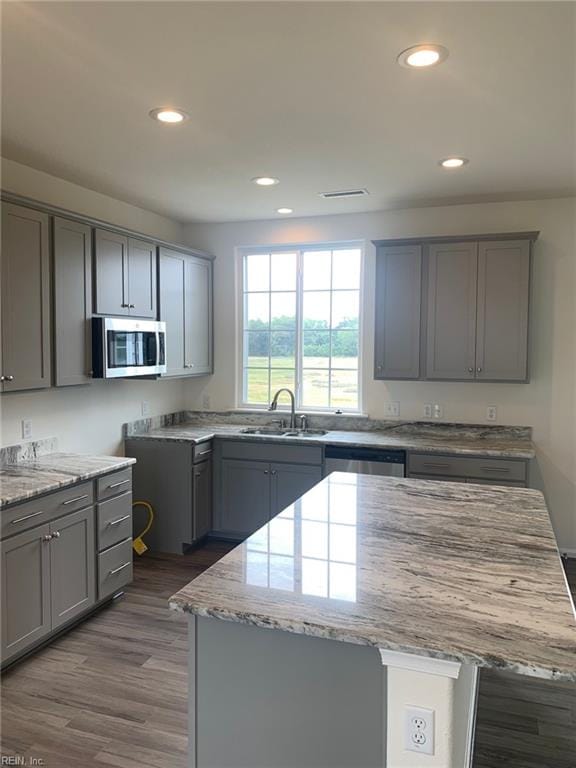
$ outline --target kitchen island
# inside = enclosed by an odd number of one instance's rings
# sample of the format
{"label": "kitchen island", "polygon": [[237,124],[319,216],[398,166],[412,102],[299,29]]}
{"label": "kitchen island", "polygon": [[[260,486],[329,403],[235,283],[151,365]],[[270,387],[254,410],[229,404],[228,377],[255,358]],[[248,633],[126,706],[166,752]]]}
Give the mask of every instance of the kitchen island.
{"label": "kitchen island", "polygon": [[[471,763],[478,667],[492,667],[545,678],[576,681],[576,621],[544,500],[539,491],[333,473],[171,599],[171,608],[190,613],[190,766],[197,768],[336,768],[466,767]],[[433,712],[423,744],[415,745],[406,728],[407,706]]]}

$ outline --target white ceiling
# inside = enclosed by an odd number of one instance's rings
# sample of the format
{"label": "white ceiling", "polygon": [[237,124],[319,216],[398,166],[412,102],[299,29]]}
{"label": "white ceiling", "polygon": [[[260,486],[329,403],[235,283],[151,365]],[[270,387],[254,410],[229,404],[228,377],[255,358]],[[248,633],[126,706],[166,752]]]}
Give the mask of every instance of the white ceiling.
{"label": "white ceiling", "polygon": [[[261,3],[125,2],[3,2],[2,132],[4,156],[183,221],[220,221],[271,218],[278,206],[291,206],[297,215],[315,215],[421,205],[566,195],[575,193],[574,94],[574,4],[570,2],[347,3],[269,2]],[[422,42],[438,42],[450,50],[448,61],[425,72],[399,68],[394,59],[403,48]],[[151,108],[171,104],[190,112],[190,121],[175,127],[159,125],[147,116]],[[365,186],[371,196],[355,200],[322,200],[317,192]],[[447,173],[436,161],[452,153],[470,158],[469,166]],[[280,177],[281,185],[263,190],[250,183],[250,178],[262,173]]]}

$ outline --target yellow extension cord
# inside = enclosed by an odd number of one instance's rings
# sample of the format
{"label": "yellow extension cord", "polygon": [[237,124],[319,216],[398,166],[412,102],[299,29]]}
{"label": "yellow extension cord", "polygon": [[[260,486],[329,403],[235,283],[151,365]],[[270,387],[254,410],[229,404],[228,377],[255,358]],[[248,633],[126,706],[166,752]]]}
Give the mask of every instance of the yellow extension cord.
{"label": "yellow extension cord", "polygon": [[148,548],[142,539],[148,532],[153,524],[154,516],[154,511],[151,505],[145,501],[134,501],[131,507],[142,506],[148,510],[149,519],[144,529],[139,536],[133,539],[133,550],[139,555],[144,554]]}

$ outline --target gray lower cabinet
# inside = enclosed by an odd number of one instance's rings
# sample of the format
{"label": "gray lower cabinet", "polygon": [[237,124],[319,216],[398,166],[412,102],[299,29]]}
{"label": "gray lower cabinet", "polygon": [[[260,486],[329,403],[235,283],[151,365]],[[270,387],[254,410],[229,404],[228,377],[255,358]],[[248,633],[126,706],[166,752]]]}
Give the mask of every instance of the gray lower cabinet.
{"label": "gray lower cabinet", "polygon": [[51,626],[50,553],[49,551],[50,535],[49,525],[46,524],[7,539],[1,543],[2,565],[1,652],[3,662],[30,646],[50,632]]}
{"label": "gray lower cabinet", "polygon": [[[89,481],[15,505],[2,511],[1,544],[1,665],[9,663],[94,608],[99,602],[117,593],[132,577],[132,543],[131,490],[122,483],[129,469],[110,474],[96,481]],[[116,497],[107,498],[111,485]],[[103,494],[105,501],[98,502],[99,493]],[[114,491],[115,481],[123,484]]]}
{"label": "gray lower cabinet", "polygon": [[51,606],[51,622],[53,631],[94,605],[96,599],[95,588],[95,565],[96,561],[94,527],[94,507],[89,508],[73,513],[55,521],[51,524],[49,548],[50,554]]}
{"label": "gray lower cabinet", "polygon": [[204,375],[212,373],[212,264],[210,260],[166,248],[159,248],[159,318],[166,323],[166,347],[167,369],[165,376],[185,376]]}
{"label": "gray lower cabinet", "polygon": [[292,504],[323,478],[321,467],[296,464],[272,464],[270,469],[271,473],[271,516],[277,515],[288,506]]}
{"label": "gray lower cabinet", "polygon": [[430,246],[428,265],[428,301],[426,379],[474,379],[475,373],[477,271],[477,242],[438,244]]}
{"label": "gray lower cabinet", "polygon": [[[164,442],[128,438],[125,442],[125,454],[137,459],[134,469],[134,499],[147,501],[153,506],[155,516],[151,531],[145,536],[145,542],[151,551],[181,554],[190,546],[194,544],[212,529],[212,517],[211,442],[206,442],[196,445],[192,443]],[[146,517],[137,509],[137,526],[142,528]]]}
{"label": "gray lower cabinet", "polygon": [[271,518],[270,464],[259,461],[245,461],[234,459],[222,459],[220,468],[221,490],[221,505],[219,517],[219,530],[246,537],[262,526]]}
{"label": "gray lower cabinet", "polygon": [[90,383],[91,379],[91,347],[90,320],[92,313],[92,235],[90,226],[76,221],[55,217],[53,221],[53,266],[54,288],[54,382],[57,387]]}
{"label": "gray lower cabinet", "polygon": [[2,203],[2,241],[0,271],[1,281],[1,319],[2,323],[0,380],[3,392],[49,387],[51,383],[51,355],[50,334],[51,312],[50,281],[49,222],[47,214],[25,207],[8,203]]}
{"label": "gray lower cabinet", "polygon": [[194,477],[192,486],[193,490],[193,520],[194,540],[199,540],[210,532],[212,525],[212,464],[211,460],[205,460],[194,465],[193,470]]}
{"label": "gray lower cabinet", "polygon": [[375,370],[374,375],[376,379],[418,379],[420,375],[420,345],[422,266],[422,245],[382,247],[378,249],[376,265],[375,342]]}
{"label": "gray lower cabinet", "polygon": [[521,459],[498,459],[482,457],[417,453],[408,452],[407,476],[416,479],[425,479],[452,482],[464,482],[515,487],[527,487],[529,476],[528,461]]}

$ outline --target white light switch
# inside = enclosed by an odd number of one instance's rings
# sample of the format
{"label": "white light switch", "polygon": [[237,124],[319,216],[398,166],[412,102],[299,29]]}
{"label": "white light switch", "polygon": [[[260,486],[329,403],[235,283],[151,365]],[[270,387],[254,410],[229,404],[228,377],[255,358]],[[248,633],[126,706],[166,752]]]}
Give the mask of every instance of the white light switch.
{"label": "white light switch", "polygon": [[141,416],[146,417],[150,415],[150,405],[149,401],[145,400],[141,401]]}
{"label": "white light switch", "polygon": [[400,403],[396,401],[390,401],[385,403],[384,410],[384,416],[397,417],[400,415]]}
{"label": "white light switch", "polygon": [[32,439],[32,421],[28,419],[24,419],[21,423],[21,429],[22,439]]}
{"label": "white light switch", "polygon": [[490,421],[496,421],[497,419],[497,406],[488,406],[486,412],[486,419]]}
{"label": "white light switch", "polygon": [[438,404],[434,404],[433,407],[433,416],[435,419],[439,419],[443,418],[444,412],[444,410],[442,406]]}
{"label": "white light switch", "polygon": [[432,404],[424,404],[423,410],[423,414],[425,418],[432,418]]}

